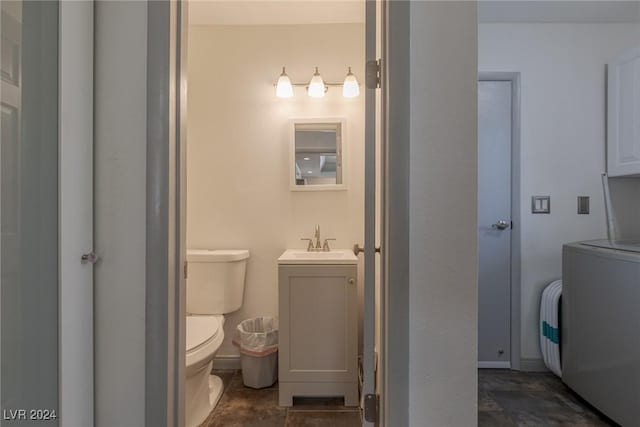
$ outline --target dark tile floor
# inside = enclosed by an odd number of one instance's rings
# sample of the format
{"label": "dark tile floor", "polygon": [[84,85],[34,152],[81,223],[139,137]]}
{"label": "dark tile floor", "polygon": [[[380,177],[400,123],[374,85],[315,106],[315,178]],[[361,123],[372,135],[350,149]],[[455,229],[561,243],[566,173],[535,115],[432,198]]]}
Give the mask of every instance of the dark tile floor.
{"label": "dark tile floor", "polygon": [[592,427],[609,426],[617,425],[603,416],[564,385],[557,377],[550,373],[528,373],[505,370],[487,370],[483,369],[479,371],[478,392],[478,425],[482,427],[502,427],[521,426],[525,427],[560,426]]}
{"label": "dark tile floor", "polygon": [[224,387],[224,392],[217,406],[201,427],[357,427],[361,425],[359,408],[343,407],[343,399],[294,399],[294,406],[290,408],[278,407],[278,392],[277,383],[269,388],[258,390],[244,387],[241,371],[215,371],[214,373],[223,379]]}

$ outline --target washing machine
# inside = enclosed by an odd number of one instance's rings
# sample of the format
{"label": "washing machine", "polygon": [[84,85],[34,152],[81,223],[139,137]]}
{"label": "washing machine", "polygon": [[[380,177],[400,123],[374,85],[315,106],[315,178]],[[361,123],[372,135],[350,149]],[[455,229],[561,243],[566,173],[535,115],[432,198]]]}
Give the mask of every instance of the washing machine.
{"label": "washing machine", "polygon": [[594,240],[563,245],[563,300],[561,333],[563,381],[583,398],[613,420],[623,426],[640,426],[640,240]]}

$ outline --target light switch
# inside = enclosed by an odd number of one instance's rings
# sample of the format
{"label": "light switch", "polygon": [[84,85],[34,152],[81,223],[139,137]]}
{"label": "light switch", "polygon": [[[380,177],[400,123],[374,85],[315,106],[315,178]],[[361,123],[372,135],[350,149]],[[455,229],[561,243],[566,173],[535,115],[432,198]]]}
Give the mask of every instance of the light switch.
{"label": "light switch", "polygon": [[590,213],[589,204],[590,199],[589,196],[577,196],[578,202],[577,214],[588,214]]}
{"label": "light switch", "polygon": [[532,214],[550,214],[550,196],[532,196]]}

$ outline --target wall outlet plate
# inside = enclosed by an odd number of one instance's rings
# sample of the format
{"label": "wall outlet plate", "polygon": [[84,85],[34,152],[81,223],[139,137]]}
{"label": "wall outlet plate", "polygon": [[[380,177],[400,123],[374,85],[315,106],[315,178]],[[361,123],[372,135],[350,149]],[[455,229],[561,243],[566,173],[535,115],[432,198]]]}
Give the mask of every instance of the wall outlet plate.
{"label": "wall outlet plate", "polygon": [[580,214],[589,214],[590,212],[590,206],[589,208],[590,201],[590,197],[588,196],[578,196],[577,199],[577,213]]}
{"label": "wall outlet plate", "polygon": [[532,214],[550,214],[550,196],[532,196],[531,200],[531,204]]}

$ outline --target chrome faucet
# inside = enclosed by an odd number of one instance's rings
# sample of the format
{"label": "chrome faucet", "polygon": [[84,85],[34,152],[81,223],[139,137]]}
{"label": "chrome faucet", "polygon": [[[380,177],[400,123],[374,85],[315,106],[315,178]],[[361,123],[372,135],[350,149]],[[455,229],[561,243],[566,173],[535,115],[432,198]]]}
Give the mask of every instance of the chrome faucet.
{"label": "chrome faucet", "polygon": [[308,241],[307,252],[311,252],[315,251],[314,245],[313,243],[313,239],[309,238],[301,238],[301,240],[306,241]]}
{"label": "chrome faucet", "polygon": [[[313,239],[309,238],[301,238],[301,240],[308,241],[307,250],[309,252],[319,252],[321,251],[326,252],[330,252],[329,241],[336,240],[335,238],[328,238],[324,239],[324,243],[322,245],[321,241],[320,226],[316,225]],[[313,243],[315,239],[315,244]]]}
{"label": "chrome faucet", "polygon": [[315,240],[315,248],[316,250],[320,250],[322,248],[320,240],[320,226],[318,225],[316,225],[314,236]]}

